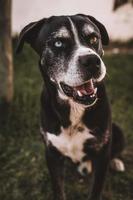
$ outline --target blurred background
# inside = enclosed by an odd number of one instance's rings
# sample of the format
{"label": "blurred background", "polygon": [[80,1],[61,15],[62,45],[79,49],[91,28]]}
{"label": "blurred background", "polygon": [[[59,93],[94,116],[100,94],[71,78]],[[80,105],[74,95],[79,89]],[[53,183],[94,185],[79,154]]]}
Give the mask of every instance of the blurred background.
{"label": "blurred background", "polygon": [[[18,32],[27,24],[32,21],[34,21],[42,18],[51,16],[52,15],[60,15],[81,13],[85,13],[91,15],[95,17],[105,24],[112,40],[127,40],[132,38],[133,36],[133,9],[132,5],[131,0],[127,3],[123,4],[123,6],[119,7],[119,6],[116,8],[118,12],[114,12],[114,0],[98,0],[100,1],[94,0],[66,0],[41,0],[35,1],[31,0],[25,1],[18,0],[14,0],[13,3],[13,11],[12,15],[13,19],[13,33]],[[121,0],[117,0],[118,4],[120,5]],[[126,3],[126,0],[122,1]]]}
{"label": "blurred background", "polygon": [[[132,134],[133,126],[133,0],[80,0],[22,0],[0,0],[0,199],[9,200],[51,200],[51,194],[50,179],[46,165],[44,154],[45,148],[43,144],[39,132],[40,114],[40,96],[42,84],[42,79],[38,67],[38,57],[27,44],[21,55],[16,55],[15,50],[19,33],[24,26],[33,21],[53,15],[60,15],[82,13],[93,16],[103,23],[107,28],[110,38],[110,43],[108,47],[104,47],[105,51],[104,61],[107,67],[107,75],[106,80],[107,88],[112,108],[112,113],[113,121],[120,125],[124,132],[126,140],[126,146],[123,152],[122,157],[125,163],[126,171],[122,173],[115,173],[110,170],[105,187],[104,196],[104,200],[133,200],[133,194],[132,188],[133,184],[133,132]],[[77,199],[82,200],[87,199],[88,183],[88,179],[82,178],[76,174],[74,169],[68,164],[68,170],[66,170],[66,191],[69,199],[73,200]]]}

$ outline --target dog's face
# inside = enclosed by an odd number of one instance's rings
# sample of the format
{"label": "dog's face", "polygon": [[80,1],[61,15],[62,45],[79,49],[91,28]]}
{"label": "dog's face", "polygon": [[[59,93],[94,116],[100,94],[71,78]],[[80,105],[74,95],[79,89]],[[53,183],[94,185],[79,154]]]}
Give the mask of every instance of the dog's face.
{"label": "dog's face", "polygon": [[25,41],[31,44],[31,45],[40,56],[40,64],[43,72],[43,76],[47,76],[52,83],[54,83],[58,91],[60,98],[66,99],[70,98],[79,103],[84,105],[91,106],[96,102],[97,98],[97,91],[96,84],[102,81],[106,73],[106,69],[101,57],[103,53],[102,44],[108,44],[109,38],[106,30],[104,26],[94,18],[90,16],[80,15],[76,15],[72,16],[62,16],[52,17],[47,19],[43,19],[37,22],[34,22],[25,27],[21,32],[18,47],[18,51],[21,50]]}

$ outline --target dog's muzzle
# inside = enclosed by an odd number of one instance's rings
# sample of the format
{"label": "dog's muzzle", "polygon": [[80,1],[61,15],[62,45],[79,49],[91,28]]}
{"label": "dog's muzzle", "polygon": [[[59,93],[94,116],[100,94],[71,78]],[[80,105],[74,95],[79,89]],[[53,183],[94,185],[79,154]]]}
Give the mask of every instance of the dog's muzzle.
{"label": "dog's muzzle", "polygon": [[[97,55],[93,54],[88,54],[90,55],[83,55],[78,57],[78,65],[80,70],[81,68],[81,73],[84,77],[84,81],[86,79],[88,81],[85,81],[82,84],[78,85],[78,84],[75,86],[76,81],[74,77],[73,76],[71,81],[69,78],[69,81],[61,82],[60,81],[60,85],[64,94],[78,103],[82,104],[89,107],[89,106],[93,106],[97,101],[97,94],[96,79],[100,77],[101,69],[101,61],[99,57]],[[71,82],[71,84],[68,83]]]}

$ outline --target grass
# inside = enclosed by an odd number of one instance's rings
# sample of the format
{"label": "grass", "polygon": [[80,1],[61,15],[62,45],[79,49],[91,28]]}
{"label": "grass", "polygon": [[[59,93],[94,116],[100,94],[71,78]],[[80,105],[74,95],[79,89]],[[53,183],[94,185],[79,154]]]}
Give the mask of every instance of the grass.
{"label": "grass", "polygon": [[[37,66],[37,57],[30,48],[26,47],[21,55],[17,56],[14,56],[14,65],[15,69],[14,78],[15,94],[13,102],[9,109],[5,122],[1,125],[0,130],[0,199],[7,200],[51,200],[51,193],[50,180],[45,160],[44,153],[45,149],[39,134],[40,93],[42,84],[42,79]],[[118,54],[120,55],[109,55],[104,58],[105,62],[108,67],[107,87],[112,106],[113,120],[115,121],[123,128],[127,142],[127,146],[123,155],[126,167],[126,172],[122,173],[109,173],[106,184],[104,195],[106,200],[133,200],[133,194],[132,190],[133,180],[133,146],[132,148],[133,140],[133,136],[132,132],[133,128],[133,97],[132,93],[133,89],[133,83],[132,79],[133,73],[133,62],[132,55],[124,54],[125,55]],[[86,180],[78,179],[73,171],[66,172],[67,183],[66,187],[68,199],[73,200],[77,199],[82,200],[87,199],[88,184]]]}

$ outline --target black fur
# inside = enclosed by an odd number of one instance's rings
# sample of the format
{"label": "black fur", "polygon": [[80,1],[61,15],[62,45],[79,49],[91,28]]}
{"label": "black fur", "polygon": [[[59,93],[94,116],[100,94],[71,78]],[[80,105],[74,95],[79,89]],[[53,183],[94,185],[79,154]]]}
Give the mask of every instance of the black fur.
{"label": "black fur", "polygon": [[[17,50],[18,54],[21,51],[25,42],[29,43],[32,47],[40,56],[39,66],[44,80],[44,85],[41,97],[41,119],[42,133],[44,137],[46,145],[46,155],[48,166],[50,172],[54,194],[54,200],[63,200],[65,199],[63,178],[64,164],[65,157],[51,144],[47,145],[47,137],[46,133],[49,132],[52,134],[59,135],[61,131],[61,127],[66,128],[71,127],[70,112],[70,104],[66,101],[60,98],[58,93],[59,85],[57,84],[58,76],[62,76],[63,73],[67,71],[68,63],[75,48],[74,39],[68,18],[69,17],[74,23],[78,31],[80,41],[84,47],[88,45],[87,38],[82,36],[80,30],[85,23],[91,24],[94,28],[95,33],[99,36],[99,41],[96,46],[88,46],[91,48],[100,56],[102,55],[102,44],[106,46],[109,42],[108,34],[105,27],[98,21],[94,17],[85,15],[78,14],[73,16],[54,16],[47,19],[43,19],[37,22],[31,23],[24,28],[20,34]],[[86,108],[82,117],[81,122],[88,127],[94,137],[95,138],[86,140],[84,144],[84,151],[85,155],[83,160],[91,160],[93,167],[95,176],[94,181],[89,199],[92,200],[101,200],[104,183],[106,174],[110,160],[120,153],[123,147],[123,139],[120,143],[121,138],[123,138],[121,130],[114,124],[112,126],[110,105],[107,96],[104,81],[99,82],[101,83],[97,83],[97,96],[98,100],[94,106]],[[65,40],[61,52],[53,46],[54,39],[50,36],[62,26],[65,26],[70,33],[71,38]],[[85,81],[89,79],[88,70],[83,68],[79,70],[81,73],[81,81]],[[80,128],[79,127],[80,132],[84,131]],[[114,133],[112,138],[112,128]],[[48,53],[52,50],[52,54]],[[54,79],[54,82],[50,81]]]}

